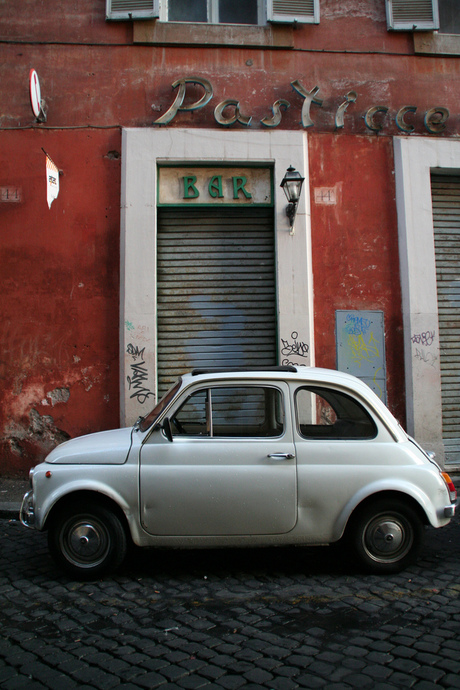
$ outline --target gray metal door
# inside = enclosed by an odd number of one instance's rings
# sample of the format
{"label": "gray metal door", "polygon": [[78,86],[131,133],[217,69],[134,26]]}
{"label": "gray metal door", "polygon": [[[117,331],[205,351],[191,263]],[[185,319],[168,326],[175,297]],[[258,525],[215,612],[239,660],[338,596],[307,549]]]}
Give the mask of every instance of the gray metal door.
{"label": "gray metal door", "polygon": [[276,302],[273,208],[245,208],[158,209],[157,261],[158,387],[161,396],[178,375],[195,367],[212,366],[267,366],[276,364]]}
{"label": "gray metal door", "polygon": [[443,436],[447,464],[460,464],[460,176],[433,174],[431,180],[437,280],[441,377]]}

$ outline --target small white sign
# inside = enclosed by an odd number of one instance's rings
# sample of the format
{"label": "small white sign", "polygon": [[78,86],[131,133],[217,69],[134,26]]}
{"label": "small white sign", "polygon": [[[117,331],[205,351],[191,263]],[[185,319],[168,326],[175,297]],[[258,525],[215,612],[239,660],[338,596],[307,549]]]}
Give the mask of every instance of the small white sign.
{"label": "small white sign", "polygon": [[48,207],[50,208],[53,201],[58,197],[59,191],[59,171],[57,167],[51,159],[47,153],[46,156],[46,165],[47,187],[47,199]]}
{"label": "small white sign", "polygon": [[314,199],[316,204],[325,205],[337,205],[337,192],[336,187],[323,187],[319,188],[314,188]]}
{"label": "small white sign", "polygon": [[32,68],[29,75],[30,91],[30,98],[32,110],[36,118],[38,118],[40,114],[41,110],[41,93],[39,81],[37,72]]}

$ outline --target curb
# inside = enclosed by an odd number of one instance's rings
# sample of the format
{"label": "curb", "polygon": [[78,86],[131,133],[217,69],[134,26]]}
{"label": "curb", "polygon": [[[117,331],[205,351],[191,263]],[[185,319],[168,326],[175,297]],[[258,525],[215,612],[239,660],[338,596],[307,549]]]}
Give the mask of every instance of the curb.
{"label": "curb", "polygon": [[19,520],[20,504],[16,503],[5,502],[0,504],[0,519],[8,519]]}

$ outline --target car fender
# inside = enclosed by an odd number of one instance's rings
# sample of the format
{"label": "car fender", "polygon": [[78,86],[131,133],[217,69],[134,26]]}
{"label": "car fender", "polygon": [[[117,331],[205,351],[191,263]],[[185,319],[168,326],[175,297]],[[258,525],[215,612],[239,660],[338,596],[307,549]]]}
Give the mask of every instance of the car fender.
{"label": "car fender", "polygon": [[378,480],[362,487],[345,505],[339,515],[335,523],[333,531],[333,541],[337,541],[342,537],[349,520],[351,516],[356,509],[364,500],[382,493],[396,493],[410,498],[416,501],[425,514],[430,524],[434,527],[438,527],[439,523],[433,503],[426,494],[426,493],[409,481],[401,480],[396,481],[394,480]]}
{"label": "car fender", "polygon": [[[113,502],[123,511],[130,528],[136,517],[131,507],[137,505],[138,489],[137,483],[133,475],[133,482],[124,483],[123,494],[119,491],[99,480],[80,480],[68,481],[52,490],[42,499],[39,511],[36,514],[36,529],[41,530],[46,529],[46,523],[52,511],[62,499],[68,500],[73,495],[79,492],[92,493],[101,495]],[[135,500],[131,500],[134,491]]]}

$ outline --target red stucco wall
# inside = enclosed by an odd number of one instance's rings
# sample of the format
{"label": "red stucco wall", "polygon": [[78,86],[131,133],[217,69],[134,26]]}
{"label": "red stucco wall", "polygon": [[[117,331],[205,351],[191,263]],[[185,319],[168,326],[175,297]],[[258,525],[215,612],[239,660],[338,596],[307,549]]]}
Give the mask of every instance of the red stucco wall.
{"label": "red stucco wall", "polygon": [[[0,209],[2,346],[0,353],[0,437],[0,473],[23,475],[62,438],[119,425],[118,365],[120,162],[120,133],[118,129],[100,131],[90,130],[0,132],[0,144],[3,162],[0,171],[0,187],[20,187],[21,202],[0,203]],[[42,148],[48,152],[60,170],[60,193],[49,210],[46,199],[45,155]]]}
{"label": "red stucco wall", "polygon": [[[0,203],[2,341],[0,345],[0,474],[24,475],[61,439],[119,424],[119,310],[120,168],[121,127],[148,127],[170,107],[177,92],[170,87],[175,80],[194,74],[212,82],[213,98],[204,109],[180,112],[164,130],[166,137],[174,137],[174,127],[218,128],[213,109],[225,99],[238,99],[242,115],[252,117],[251,130],[264,130],[259,120],[270,116],[273,102],[286,98],[292,105],[284,112],[279,130],[300,130],[303,99],[290,85],[298,79],[307,91],[317,86],[322,105],[312,104],[309,134],[316,359],[318,365],[335,367],[335,310],[340,309],[379,309],[385,312],[388,403],[404,424],[404,385],[400,286],[393,161],[392,137],[400,134],[394,116],[406,104],[418,107],[406,120],[415,127],[414,136],[458,137],[460,133],[459,58],[415,55],[412,33],[387,31],[384,0],[321,0],[321,24],[272,29],[288,36],[282,47],[246,45],[234,27],[235,44],[195,38],[194,28],[173,26],[169,41],[134,43],[141,23],[105,21],[105,0],[82,0],[73,3],[6,0],[0,4],[0,76],[4,97],[0,114],[0,187],[21,188],[21,202]],[[38,71],[48,121],[40,126],[34,120],[30,105],[28,78],[31,67]],[[59,197],[48,210],[46,202],[44,147],[62,171]],[[444,131],[435,135],[427,133],[423,114],[434,106],[445,106],[451,114]],[[378,136],[366,128],[363,117],[369,107],[378,105],[389,108]],[[347,92],[356,91],[356,100],[346,110],[343,130],[336,130],[335,115]],[[338,200],[333,206],[315,203],[314,190],[318,187],[335,188]],[[187,104],[202,96],[202,88],[187,90]],[[220,27],[211,27],[214,38]],[[203,144],[204,156],[212,155]]]}
{"label": "red stucco wall", "polygon": [[[363,310],[380,310],[384,311],[388,404],[401,423],[405,424],[403,349],[403,342],[397,224],[393,167],[393,139],[386,137],[365,137],[347,136],[342,133],[330,136],[310,134],[309,142],[313,276],[314,292],[316,365],[336,369],[335,311],[344,309]],[[319,188],[335,188],[336,204],[323,204],[315,202],[315,191]]]}

